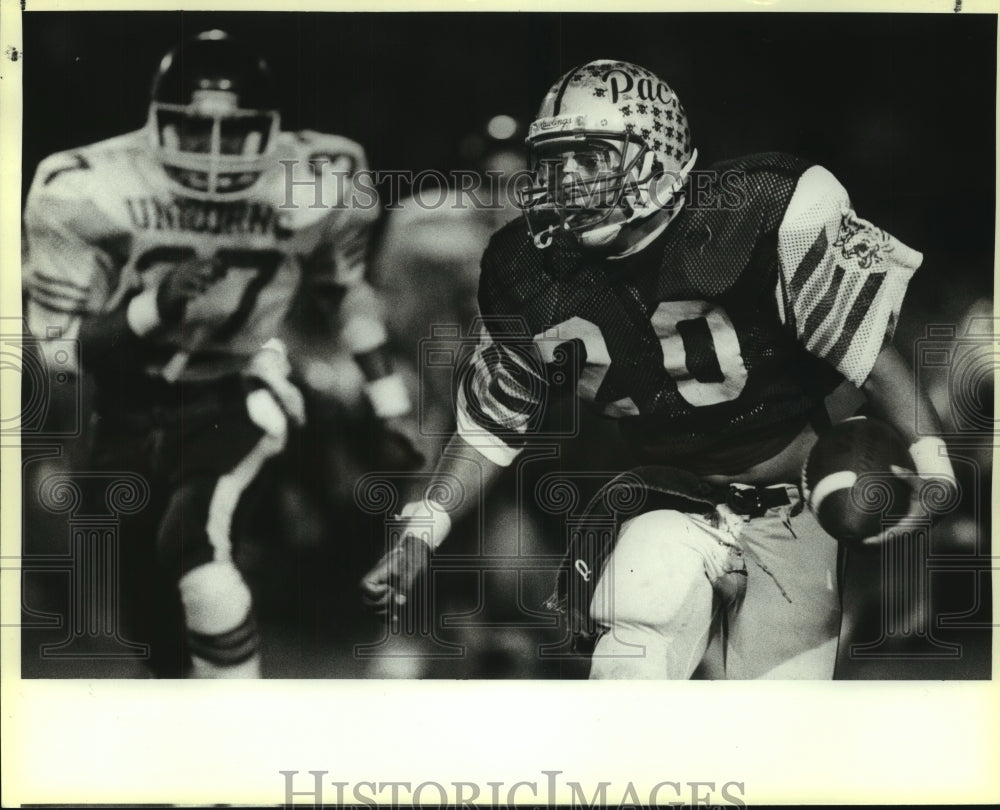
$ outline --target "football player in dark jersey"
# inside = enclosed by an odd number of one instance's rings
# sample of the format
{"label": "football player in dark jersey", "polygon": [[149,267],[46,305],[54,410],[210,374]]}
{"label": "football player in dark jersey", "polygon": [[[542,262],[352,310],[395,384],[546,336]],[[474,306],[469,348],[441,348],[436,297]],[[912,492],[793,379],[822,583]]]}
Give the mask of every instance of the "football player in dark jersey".
{"label": "football player in dark jersey", "polygon": [[[409,398],[384,349],[386,333],[373,289],[364,280],[370,225],[378,215],[377,199],[361,205],[336,175],[365,168],[363,148],[344,137],[310,131],[282,132],[270,73],[263,60],[225,32],[208,30],[163,58],[154,86],[146,128],[46,158],[38,168],[24,211],[28,251],[24,271],[28,324],[47,355],[62,351],[67,339],[80,341],[80,364],[98,383],[93,463],[100,469],[140,472],[151,484],[151,501],[139,518],[152,523],[124,538],[125,552],[155,549],[157,577],[164,593],[132,567],[122,577],[141,591],[163,633],[153,643],[153,668],[158,674],[253,678],[260,673],[259,642],[249,587],[234,560],[234,527],[245,523],[255,499],[247,495],[266,462],[286,446],[290,422],[302,424],[305,407],[282,342],[296,295],[325,303],[324,315],[364,374],[366,392],[376,415],[387,422],[409,411]],[[158,618],[180,608],[186,634]]]}
{"label": "football player in dark jersey", "polygon": [[361,583],[368,602],[393,615],[456,517],[515,458],[544,415],[546,401],[570,379],[580,400],[617,421],[638,466],[608,485],[638,489],[643,510],[620,518],[610,541],[571,543],[554,606],[569,611],[573,629],[594,639],[591,678],[689,678],[703,661],[710,675],[731,678],[830,678],[833,674],[840,623],[836,541],[821,529],[795,486],[805,457],[826,419],[823,398],[845,379],[865,392],[873,412],[896,427],[909,442],[919,475],[955,482],[939,436],[918,436],[912,423],[917,387],[912,373],[890,342],[908,282],[922,256],[854,213],[846,189],[823,167],[782,154],[757,154],[691,174],[696,159],[684,110],[672,88],[648,70],[629,63],[602,60],[573,69],[552,86],[528,134],[538,180],[523,196],[527,223],[511,223],[494,235],[483,257],[479,301],[485,329],[457,396],[458,427],[437,468],[444,490],[464,489],[471,497],[444,505],[430,496],[404,507],[402,515],[434,528],[406,533]]}

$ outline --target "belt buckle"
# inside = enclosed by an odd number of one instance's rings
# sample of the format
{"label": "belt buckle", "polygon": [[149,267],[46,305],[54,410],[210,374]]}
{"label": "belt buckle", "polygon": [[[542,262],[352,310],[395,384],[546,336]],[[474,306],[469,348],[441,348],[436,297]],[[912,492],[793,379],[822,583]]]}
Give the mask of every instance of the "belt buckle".
{"label": "belt buckle", "polygon": [[763,503],[762,493],[756,487],[742,488],[735,485],[730,485],[727,500],[727,504],[734,512],[752,517],[760,517],[768,510]]}

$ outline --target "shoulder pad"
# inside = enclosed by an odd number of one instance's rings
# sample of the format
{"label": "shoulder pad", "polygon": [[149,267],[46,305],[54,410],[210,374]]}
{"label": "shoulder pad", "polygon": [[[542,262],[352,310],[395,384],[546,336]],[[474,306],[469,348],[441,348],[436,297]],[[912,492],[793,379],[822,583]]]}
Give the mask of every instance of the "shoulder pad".
{"label": "shoulder pad", "polygon": [[70,198],[99,193],[105,178],[111,173],[119,172],[130,163],[132,155],[138,150],[148,149],[144,131],[140,130],[74,149],[66,150],[52,154],[41,161],[34,176],[30,196],[40,194],[57,197]]}
{"label": "shoulder pad", "polygon": [[712,166],[716,171],[737,170],[752,174],[763,173],[769,173],[796,178],[807,168],[811,165],[808,161],[786,153],[778,152],[766,152],[753,154],[718,162]]}
{"label": "shoulder pad", "polygon": [[754,154],[713,164],[712,170],[718,186],[724,189],[723,193],[736,194],[740,201],[739,206],[752,209],[764,232],[772,231],[777,228],[802,175],[813,164],[795,156],[779,152]]}
{"label": "shoulder pad", "polygon": [[287,148],[303,159],[312,160],[324,158],[332,164],[345,159],[348,163],[348,174],[352,174],[361,169],[367,168],[367,160],[363,147],[355,141],[342,136],[309,130],[303,130],[292,133],[281,133],[279,142],[284,141]]}
{"label": "shoulder pad", "polygon": [[542,251],[534,246],[523,220],[517,219],[506,224],[492,236],[482,256],[479,297],[480,310],[484,317],[508,314],[516,309],[515,302],[518,291],[526,288],[517,281],[526,274],[541,273],[543,269]]}
{"label": "shoulder pad", "polygon": [[849,211],[851,206],[848,192],[831,172],[819,165],[813,165],[800,176],[784,216],[782,228],[813,227],[816,222],[824,224],[840,220],[841,216]]}
{"label": "shoulder pad", "polygon": [[482,256],[481,267],[483,274],[491,281],[507,283],[523,273],[541,269],[543,264],[542,251],[535,247],[523,219],[518,218],[506,224],[492,235]]}

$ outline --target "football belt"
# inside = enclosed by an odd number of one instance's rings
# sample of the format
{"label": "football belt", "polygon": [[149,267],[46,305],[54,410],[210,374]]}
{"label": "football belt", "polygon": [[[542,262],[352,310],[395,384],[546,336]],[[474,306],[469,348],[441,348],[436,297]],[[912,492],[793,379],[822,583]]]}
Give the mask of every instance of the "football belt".
{"label": "football belt", "polygon": [[771,487],[757,487],[737,485],[730,485],[724,501],[733,512],[751,517],[759,517],[765,514],[768,509],[783,506],[790,506],[792,502],[785,486]]}

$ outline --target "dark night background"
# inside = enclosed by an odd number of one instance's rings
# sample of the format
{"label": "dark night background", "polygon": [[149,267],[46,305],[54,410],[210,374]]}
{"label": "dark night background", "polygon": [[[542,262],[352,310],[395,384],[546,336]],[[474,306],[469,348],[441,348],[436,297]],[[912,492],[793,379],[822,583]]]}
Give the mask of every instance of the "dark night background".
{"label": "dark night background", "polygon": [[[925,254],[924,264],[911,281],[896,339],[905,356],[928,322],[956,322],[972,301],[993,296],[995,199],[997,16],[980,15],[864,14],[554,13],[59,13],[24,13],[23,195],[40,160],[49,154],[139,128],[145,123],[151,80],[164,53],[192,34],[218,26],[257,44],[270,63],[282,93],[283,128],[338,132],[362,143],[375,170],[464,169],[458,144],[494,115],[504,113],[529,121],[548,86],[573,66],[597,58],[623,59],[649,67],[674,87],[687,111],[701,169],[720,159],[761,151],[784,150],[827,166],[847,188],[858,213]],[[988,641],[957,677],[989,677]],[[919,670],[926,677],[952,677],[952,673]]]}
{"label": "dark night background", "polygon": [[687,108],[700,165],[756,151],[785,150],[824,164],[845,184],[859,212],[925,254],[925,264],[913,281],[909,302],[941,302],[936,279],[947,277],[954,302],[992,292],[995,179],[996,16],[855,14],[331,13],[87,13],[24,14],[24,194],[38,162],[47,154],[138,128],[144,123],[151,79],[163,54],[183,38],[219,26],[254,42],[269,60],[283,95],[283,126],[341,133],[365,145],[373,169],[460,169],[457,147],[462,138],[499,112],[529,120],[549,84],[574,65],[596,58],[621,58],[647,66],[670,82]]}

